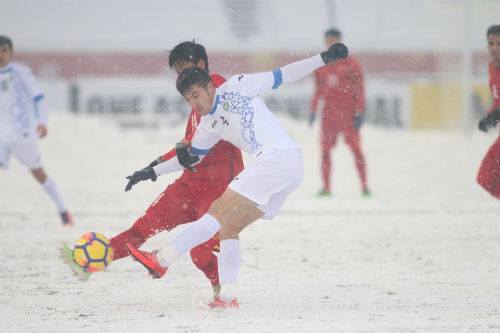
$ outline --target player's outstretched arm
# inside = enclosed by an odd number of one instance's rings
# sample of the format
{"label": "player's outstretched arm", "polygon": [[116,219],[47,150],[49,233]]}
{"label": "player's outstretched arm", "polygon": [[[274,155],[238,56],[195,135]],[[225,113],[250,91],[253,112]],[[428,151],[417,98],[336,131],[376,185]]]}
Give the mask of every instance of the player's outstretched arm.
{"label": "player's outstretched arm", "polygon": [[295,62],[289,64],[270,72],[251,74],[245,74],[232,77],[230,81],[238,85],[241,92],[249,96],[256,96],[273,89],[276,89],[283,84],[292,83],[308,75],[317,69],[325,65],[347,57],[348,53],[347,47],[341,43],[337,43],[332,45],[329,49],[315,56]]}

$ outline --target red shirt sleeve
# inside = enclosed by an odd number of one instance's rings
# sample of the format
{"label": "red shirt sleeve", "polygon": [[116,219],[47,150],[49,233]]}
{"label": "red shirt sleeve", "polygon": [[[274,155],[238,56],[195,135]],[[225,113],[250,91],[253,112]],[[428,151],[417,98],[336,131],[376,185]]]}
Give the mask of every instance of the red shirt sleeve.
{"label": "red shirt sleeve", "polygon": [[[183,141],[191,142],[193,136],[199,123],[201,120],[201,116],[192,109],[186,126],[185,135]],[[226,81],[225,78],[220,75],[216,74],[210,74],[216,88],[223,84]],[[160,157],[162,161],[166,161],[176,156],[175,148],[173,148],[169,151]]]}
{"label": "red shirt sleeve", "polygon": [[496,68],[493,63],[489,63],[489,85],[493,100],[493,101],[492,105],[488,111],[488,113],[492,112],[497,109],[500,108],[500,68]]}
{"label": "red shirt sleeve", "polygon": [[365,101],[364,82],[363,74],[360,65],[354,60],[352,60],[353,72],[353,96],[355,100],[355,112],[364,112],[366,105]]}
{"label": "red shirt sleeve", "polygon": [[310,106],[311,112],[316,112],[319,102],[324,95],[325,84],[324,79],[324,75],[322,75],[322,73],[321,69],[319,69],[314,72],[315,86],[315,90],[313,96],[311,100],[311,104]]}

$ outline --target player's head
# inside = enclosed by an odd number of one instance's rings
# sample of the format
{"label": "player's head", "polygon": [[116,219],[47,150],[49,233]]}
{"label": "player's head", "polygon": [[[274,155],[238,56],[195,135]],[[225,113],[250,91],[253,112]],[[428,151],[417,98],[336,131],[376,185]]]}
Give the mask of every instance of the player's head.
{"label": "player's head", "polygon": [[492,60],[498,68],[499,66],[500,68],[500,25],[493,25],[488,28],[487,33],[488,49]]}
{"label": "player's head", "polygon": [[2,68],[6,66],[10,63],[12,57],[13,45],[11,39],[6,36],[4,36],[0,35],[0,68]]}
{"label": "player's head", "polygon": [[331,28],[327,30],[326,30],[324,34],[324,41],[326,48],[328,48],[332,45],[341,41],[342,35],[341,31],[335,28]]}
{"label": "player's head", "polygon": [[203,116],[209,113],[211,110],[215,95],[215,87],[209,73],[204,69],[193,66],[185,69],[178,76],[176,84],[177,89],[181,94],[189,103],[196,112]]}
{"label": "player's head", "polygon": [[193,40],[194,41],[186,41],[181,43],[176,46],[170,51],[169,58],[169,64],[170,68],[174,69],[178,75],[184,69],[188,67],[196,66],[204,69],[208,71],[208,57],[205,49],[203,45],[197,43]]}

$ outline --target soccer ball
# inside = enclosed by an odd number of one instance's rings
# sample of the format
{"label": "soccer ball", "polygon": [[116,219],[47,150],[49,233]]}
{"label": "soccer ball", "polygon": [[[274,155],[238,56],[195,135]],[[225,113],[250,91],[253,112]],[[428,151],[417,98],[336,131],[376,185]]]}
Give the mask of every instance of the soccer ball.
{"label": "soccer ball", "polygon": [[94,232],[89,232],[82,235],[80,239],[75,242],[73,257],[74,261],[89,272],[97,272],[102,270],[111,263],[113,256],[113,250],[107,238],[102,234]]}

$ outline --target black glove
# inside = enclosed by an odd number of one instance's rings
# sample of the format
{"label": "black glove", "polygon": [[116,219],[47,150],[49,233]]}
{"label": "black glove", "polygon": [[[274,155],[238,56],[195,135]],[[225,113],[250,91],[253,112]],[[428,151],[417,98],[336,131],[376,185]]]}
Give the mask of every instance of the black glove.
{"label": "black glove", "polygon": [[336,43],[331,46],[330,47],[327,51],[321,52],[321,56],[325,64],[326,64],[330,63],[339,59],[346,58],[348,55],[348,48],[342,43]]}
{"label": "black glove", "polygon": [[364,121],[364,112],[357,112],[354,114],[353,121],[353,126],[355,129],[359,129],[362,125]]}
{"label": "black glove", "polygon": [[181,143],[177,143],[175,148],[178,161],[183,167],[191,171],[195,171],[193,167],[191,166],[200,160],[198,156],[196,155],[192,155],[189,151],[189,147],[187,144],[180,142]]}
{"label": "black glove", "polygon": [[132,187],[134,185],[141,181],[149,180],[156,181],[157,177],[156,173],[152,167],[148,167],[141,170],[137,171],[135,171],[132,175],[125,177],[129,180],[126,186],[125,191],[129,191]]}
{"label": "black glove", "polygon": [[310,112],[308,119],[308,123],[311,128],[314,123],[316,119],[316,112]]}
{"label": "black glove", "polygon": [[[151,168],[163,162],[164,161],[160,158],[162,157],[158,157],[158,158],[151,162],[148,166],[149,167],[151,167]],[[145,168],[144,169],[148,168],[147,167]]]}
{"label": "black glove", "polygon": [[496,110],[490,113],[481,119],[478,125],[479,130],[486,132],[487,132],[489,128],[494,128],[496,125],[500,120],[500,109],[496,109]]}

